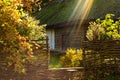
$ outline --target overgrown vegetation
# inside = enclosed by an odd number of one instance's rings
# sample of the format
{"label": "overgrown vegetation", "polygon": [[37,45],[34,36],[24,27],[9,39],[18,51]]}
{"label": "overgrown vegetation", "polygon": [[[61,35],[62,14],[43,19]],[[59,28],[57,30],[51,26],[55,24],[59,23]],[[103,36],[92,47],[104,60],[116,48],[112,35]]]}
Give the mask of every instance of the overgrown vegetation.
{"label": "overgrown vegetation", "polygon": [[119,55],[120,50],[119,45],[120,47],[120,40],[119,42],[120,36],[119,32],[120,30],[120,20],[119,18],[117,19],[114,18],[115,15],[113,14],[107,14],[105,17],[105,19],[97,19],[96,21],[92,22],[91,21],[89,27],[88,25],[88,30],[86,34],[86,38],[87,37],[89,41],[84,43],[86,43],[83,47],[85,51],[84,59],[85,73],[86,77],[84,78],[91,80],[102,80],[100,79],[109,80],[119,80],[120,78],[118,75],[120,74],[120,62],[119,64],[120,57],[118,57]]}
{"label": "overgrown vegetation", "polygon": [[63,67],[76,67],[81,66],[81,61],[83,58],[82,57],[82,53],[83,53],[82,49],[81,49],[70,48],[66,50],[66,54],[60,58],[60,63],[61,63]]}
{"label": "overgrown vegetation", "polygon": [[68,67],[77,67],[82,66],[82,62],[83,58],[82,53],[83,53],[82,49],[68,48],[66,51],[66,53],[61,55],[51,55],[50,58],[50,63],[49,67],[51,68],[55,68]]}
{"label": "overgrown vegetation", "polygon": [[91,22],[90,23],[89,27],[88,25],[88,30],[86,36],[88,39],[88,40],[92,41],[93,40],[115,40],[120,39],[120,19],[119,18],[116,20],[115,20],[112,18],[116,15],[112,14],[108,14],[104,17],[106,18],[102,20],[100,19],[95,20],[97,21]]}
{"label": "overgrown vegetation", "polygon": [[42,26],[38,26],[39,22],[37,21],[33,18],[29,16],[25,16],[27,15],[22,7],[23,7],[22,0],[1,0],[0,3],[0,69],[5,70],[9,69],[9,67],[13,67],[13,68],[15,72],[24,73],[25,71],[25,63],[31,63],[35,58],[32,47],[34,46],[29,42],[34,39],[39,39],[45,36],[45,30],[44,25]]}

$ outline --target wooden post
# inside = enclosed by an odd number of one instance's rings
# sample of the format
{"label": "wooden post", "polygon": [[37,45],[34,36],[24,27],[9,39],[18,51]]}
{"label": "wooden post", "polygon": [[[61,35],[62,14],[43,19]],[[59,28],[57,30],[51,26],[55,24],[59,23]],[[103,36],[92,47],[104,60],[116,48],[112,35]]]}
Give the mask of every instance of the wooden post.
{"label": "wooden post", "polygon": [[48,56],[50,52],[49,42],[49,39],[47,35],[46,37],[46,44],[47,52]]}
{"label": "wooden post", "polygon": [[50,50],[49,43],[49,39],[47,35],[46,38],[46,46],[47,50],[46,53],[47,51],[48,61],[48,67],[49,69],[50,57]]}

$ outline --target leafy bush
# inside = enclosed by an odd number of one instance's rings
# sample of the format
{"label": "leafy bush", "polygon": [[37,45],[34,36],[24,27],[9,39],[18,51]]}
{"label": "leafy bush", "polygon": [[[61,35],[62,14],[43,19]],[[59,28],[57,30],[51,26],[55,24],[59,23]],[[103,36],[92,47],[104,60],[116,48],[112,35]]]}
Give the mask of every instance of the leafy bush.
{"label": "leafy bush", "polygon": [[10,68],[8,67],[13,67],[14,71],[18,72],[20,73],[25,72],[25,65],[23,64],[30,63],[35,59],[35,58],[32,47],[33,45],[27,40],[37,39],[41,38],[45,36],[45,28],[42,26],[38,26],[38,21],[35,20],[31,17],[26,17],[26,13],[21,9],[19,9],[21,5],[21,0],[0,0],[0,70],[6,70]]}
{"label": "leafy bush", "polygon": [[100,19],[98,19],[94,22],[90,22],[90,26],[89,24],[88,29],[86,35],[86,37],[89,38],[87,39],[91,41],[94,40],[113,40],[120,39],[120,19],[119,19],[115,21],[111,18],[116,15],[112,14],[108,14],[104,17],[106,18],[102,20]]}
{"label": "leafy bush", "polygon": [[82,58],[82,53],[83,53],[82,49],[78,49],[70,48],[66,50],[66,54],[60,58],[60,63],[61,63],[63,67],[76,67],[80,66]]}

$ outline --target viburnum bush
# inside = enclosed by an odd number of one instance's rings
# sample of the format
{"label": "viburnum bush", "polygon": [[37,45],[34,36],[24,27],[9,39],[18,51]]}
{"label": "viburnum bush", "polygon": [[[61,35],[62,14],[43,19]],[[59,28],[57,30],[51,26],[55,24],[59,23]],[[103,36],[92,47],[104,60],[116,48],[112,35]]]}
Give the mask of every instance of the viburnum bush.
{"label": "viburnum bush", "polygon": [[39,26],[37,25],[40,23],[33,18],[28,16],[25,15],[27,15],[23,9],[22,6],[23,8],[22,0],[0,0],[0,69],[5,70],[9,69],[9,67],[13,67],[14,71],[17,72],[21,73],[25,72],[25,63],[31,63],[35,58],[32,47],[33,45],[28,41],[35,39],[39,39],[45,36],[45,25]]}

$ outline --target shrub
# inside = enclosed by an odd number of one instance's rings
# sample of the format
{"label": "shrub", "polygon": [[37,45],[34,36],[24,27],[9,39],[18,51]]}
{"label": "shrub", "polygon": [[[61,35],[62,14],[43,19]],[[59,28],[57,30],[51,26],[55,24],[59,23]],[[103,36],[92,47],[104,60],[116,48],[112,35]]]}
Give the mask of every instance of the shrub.
{"label": "shrub", "polygon": [[1,70],[7,71],[11,66],[13,70],[14,69],[15,72],[24,73],[25,71],[25,64],[28,63],[32,63],[35,58],[34,53],[32,48],[33,46],[33,44],[31,44],[30,40],[35,39],[39,39],[45,36],[45,30],[44,25],[42,26],[38,26],[39,22],[34,19],[31,17],[30,16],[26,17],[26,13],[21,9],[18,9],[22,6],[21,1],[22,0],[0,0],[0,70],[3,69]]}
{"label": "shrub", "polygon": [[119,19],[115,21],[114,21],[112,17],[116,15],[113,14],[108,14],[104,17],[106,18],[102,20],[100,19],[95,20],[97,21],[91,22],[90,23],[89,27],[88,25],[88,29],[86,35],[86,37],[89,38],[87,39],[91,41],[94,40],[113,40],[120,39],[120,33],[119,35],[120,31],[120,27],[119,29],[120,25],[120,19]]}
{"label": "shrub", "polygon": [[83,53],[82,49],[81,49],[67,48],[69,49],[66,50],[66,54],[64,56],[60,57],[60,62],[63,66],[64,67],[76,67],[80,66],[82,58],[82,53]]}

